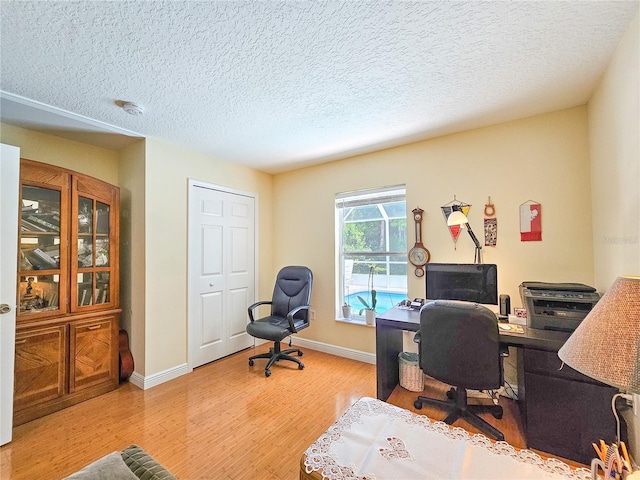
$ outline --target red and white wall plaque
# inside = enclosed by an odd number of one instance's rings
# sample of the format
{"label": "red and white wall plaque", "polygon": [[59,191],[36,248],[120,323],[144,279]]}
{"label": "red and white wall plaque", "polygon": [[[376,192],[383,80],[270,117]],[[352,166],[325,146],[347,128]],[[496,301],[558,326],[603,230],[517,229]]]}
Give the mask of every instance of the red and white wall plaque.
{"label": "red and white wall plaque", "polygon": [[521,241],[542,241],[541,215],[541,204],[530,200],[520,205],[520,229]]}

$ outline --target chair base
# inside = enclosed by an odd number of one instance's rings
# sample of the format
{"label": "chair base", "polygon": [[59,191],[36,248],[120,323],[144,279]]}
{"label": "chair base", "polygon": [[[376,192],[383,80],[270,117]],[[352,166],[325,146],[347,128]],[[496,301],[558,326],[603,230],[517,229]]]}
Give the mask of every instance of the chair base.
{"label": "chair base", "polygon": [[279,341],[275,341],[273,347],[270,348],[269,352],[255,355],[250,357],[248,362],[250,366],[254,366],[254,359],[269,359],[265,368],[265,376],[268,377],[271,375],[271,366],[276,362],[280,360],[288,360],[298,364],[298,369],[300,370],[304,369],[304,364],[296,358],[289,355],[296,352],[298,356],[303,356],[303,352],[299,349],[293,348],[294,349],[281,350],[281,345]]}
{"label": "chair base", "polygon": [[503,408],[499,405],[469,405],[467,402],[467,393],[466,389],[460,388],[451,388],[447,394],[451,400],[447,401],[430,398],[428,397],[418,396],[414,403],[415,409],[421,409],[423,404],[429,405],[449,413],[444,422],[450,425],[460,418],[466,421],[493,438],[499,441],[504,441],[504,435],[498,430],[482,418],[477,415],[480,413],[491,413],[495,418],[500,419],[503,415]]}

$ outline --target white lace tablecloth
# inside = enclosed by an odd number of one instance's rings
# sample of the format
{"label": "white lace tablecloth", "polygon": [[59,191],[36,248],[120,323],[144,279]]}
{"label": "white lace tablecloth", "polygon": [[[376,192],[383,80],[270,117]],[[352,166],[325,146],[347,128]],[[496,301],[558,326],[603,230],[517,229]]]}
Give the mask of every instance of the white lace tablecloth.
{"label": "white lace tablecloth", "polygon": [[304,465],[307,475],[316,472],[324,479],[338,480],[353,479],[397,479],[503,479],[507,480],[546,479],[557,479],[590,480],[590,471],[584,468],[576,469],[557,459],[543,459],[534,452],[527,450],[517,450],[506,442],[493,442],[481,434],[472,435],[458,427],[451,427],[440,421],[435,422],[426,417],[372,398],[363,397],[353,405],[322,435],[305,451]]}

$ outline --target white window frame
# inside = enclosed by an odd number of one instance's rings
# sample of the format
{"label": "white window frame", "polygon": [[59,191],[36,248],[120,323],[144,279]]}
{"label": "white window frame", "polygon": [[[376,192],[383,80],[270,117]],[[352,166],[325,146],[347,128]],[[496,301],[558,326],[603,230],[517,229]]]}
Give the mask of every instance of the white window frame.
{"label": "white window frame", "polygon": [[[336,274],[336,320],[365,324],[363,315],[359,315],[358,311],[353,310],[349,319],[343,318],[341,308],[344,303],[348,286],[345,280],[345,265],[343,247],[344,208],[350,206],[377,205],[386,225],[385,234],[387,247],[389,243],[389,221],[398,217],[389,218],[381,205],[397,201],[406,201],[406,187],[401,185],[341,193],[336,195],[336,224],[335,228],[336,238],[336,266],[335,270]],[[404,256],[406,260],[407,246],[405,241],[402,251],[368,252],[348,252],[349,256],[358,255],[372,257],[387,257],[387,277],[386,286],[389,287],[390,269],[389,256]],[[398,291],[406,294],[408,287],[408,276],[409,270],[407,264],[407,272],[404,278],[404,285],[398,288]],[[350,290],[349,294],[356,293]]]}

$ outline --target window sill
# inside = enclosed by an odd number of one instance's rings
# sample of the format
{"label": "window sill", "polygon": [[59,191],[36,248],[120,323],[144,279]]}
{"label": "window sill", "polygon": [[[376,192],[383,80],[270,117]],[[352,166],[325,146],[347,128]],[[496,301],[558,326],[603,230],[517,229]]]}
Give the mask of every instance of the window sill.
{"label": "window sill", "polygon": [[363,317],[359,318],[336,318],[335,321],[338,322],[354,325],[358,325],[368,327],[374,327],[375,329],[375,324],[371,325],[368,325]]}

